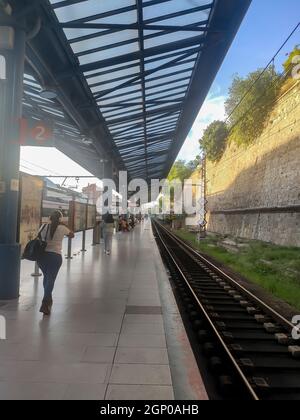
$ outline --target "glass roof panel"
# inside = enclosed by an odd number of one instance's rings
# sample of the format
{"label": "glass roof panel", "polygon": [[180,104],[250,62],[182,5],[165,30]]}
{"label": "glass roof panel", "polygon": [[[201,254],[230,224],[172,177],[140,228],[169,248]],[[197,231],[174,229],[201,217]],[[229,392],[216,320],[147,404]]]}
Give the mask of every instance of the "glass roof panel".
{"label": "glass roof panel", "polygon": [[101,86],[99,86],[91,87],[91,91],[94,93],[99,93],[103,92],[108,89],[114,89],[121,85],[121,84],[126,82],[131,79],[127,77],[127,78],[122,81],[111,82],[107,81],[106,83],[102,83]]}
{"label": "glass roof panel", "polygon": [[[116,125],[112,130],[112,132],[119,132],[125,129],[127,129],[134,125],[131,123],[127,123],[125,124]],[[138,121],[137,119],[137,123],[143,123],[143,119],[139,119]]]}
{"label": "glass roof panel", "polygon": [[[119,102],[121,102],[125,101],[126,102],[128,98],[129,98],[132,93],[133,96],[133,94],[137,95],[136,90],[137,92],[137,86],[125,86],[127,87],[117,89],[117,95],[120,95],[125,94],[125,99],[123,98],[121,99],[123,100]],[[106,99],[104,95],[102,99],[101,97],[101,101],[105,101]],[[141,86],[138,86],[140,90],[141,90]],[[116,94],[116,92],[112,92],[115,94]]]}
{"label": "glass roof panel", "polygon": [[[78,71],[85,76],[90,89],[90,99],[95,101],[111,135],[111,140],[120,148],[119,152],[132,173],[147,176],[146,157],[148,153],[148,175],[163,169],[168,159],[168,152],[180,118],[196,61],[199,56],[206,32],[202,30],[207,24],[213,0],[143,0],[142,18],[138,11],[138,2],[134,0],[74,0],[69,1],[50,0],[66,37],[79,61]],[[36,88],[33,84],[28,84],[28,90]],[[188,24],[194,27],[187,28]]]}
{"label": "glass roof panel", "polygon": [[[140,100],[142,99],[142,95],[141,91],[132,93],[127,93],[127,90],[126,93],[126,97],[125,102],[126,102],[130,99],[134,98],[138,100],[139,98]],[[114,103],[116,102],[116,98],[104,97],[100,99],[102,100],[97,101],[98,105],[105,104],[109,104]],[[120,101],[121,104],[123,101],[123,97],[122,96],[122,101]],[[117,94],[116,96],[118,96]]]}
{"label": "glass roof panel", "polygon": [[114,73],[124,69],[131,68],[132,66],[136,66],[139,65],[139,61],[137,60],[130,60],[130,62],[128,64],[124,65],[118,65],[118,64],[111,66],[107,66],[103,69],[102,70],[100,69],[88,71],[84,72],[84,75],[88,78],[92,77],[99,74],[106,74],[107,72]]}
{"label": "glass roof panel", "polygon": [[129,44],[125,47],[123,46],[111,48],[93,53],[79,57],[80,64],[82,65],[92,63],[97,61],[104,60],[109,58],[116,57],[125,53],[129,53],[138,51],[140,45],[136,42],[134,43]]}
{"label": "glass roof panel", "polygon": [[169,86],[167,85],[172,85],[173,88],[174,86],[174,84],[178,83],[178,78],[182,79],[191,77],[192,71],[187,71],[178,75],[174,74],[175,75],[161,77],[161,79],[150,81],[146,81],[146,88],[149,89],[149,88],[157,86],[159,84],[163,84],[167,87]]}
{"label": "glass roof panel", "polygon": [[[125,113],[128,115],[134,113],[135,113],[138,111],[142,111],[142,110],[141,106],[135,106],[133,107],[115,110],[111,110],[107,111],[108,110],[102,110],[103,115],[106,116],[110,117],[113,116],[117,116],[121,114]],[[133,112],[134,111],[136,112]]]}
{"label": "glass roof panel", "polygon": [[[107,13],[111,11],[116,11],[118,16],[120,15],[119,10],[125,7],[131,6],[135,6],[136,3],[135,0],[90,0],[86,1],[73,4],[63,7],[54,9],[57,16],[60,21],[68,21],[81,19],[91,17],[97,14]],[[58,1],[50,0],[52,4],[58,3]]]}
{"label": "glass roof panel", "polygon": [[120,78],[131,77],[140,71],[140,67],[136,66],[128,69],[117,71],[113,73],[112,74],[109,70],[104,74],[92,77],[91,76],[88,80],[89,85],[106,82],[106,81],[110,81],[111,79]]}
{"label": "glass roof panel", "polygon": [[64,32],[67,38],[71,41],[80,37],[83,37],[94,34],[94,35],[98,34],[100,35],[106,31],[103,29],[82,28],[64,28]]}
{"label": "glass roof panel", "polygon": [[[111,16],[93,20],[88,23],[117,24],[131,24],[136,23],[137,19],[137,12],[138,11],[135,10],[124,13],[115,14]],[[107,3],[111,0],[102,0],[99,2],[107,2]]]}
{"label": "glass roof panel", "polygon": [[[185,20],[189,20],[191,15],[197,14],[201,14],[200,21],[207,18],[210,9],[201,11],[201,10],[197,11],[196,8],[208,5],[212,3],[208,0],[171,0],[166,3],[159,6],[161,7],[157,7],[157,5],[149,6],[144,8],[144,18],[147,22],[147,20],[159,19],[163,16],[180,12],[191,11],[191,13],[183,15]],[[196,18],[199,19],[199,16]]]}
{"label": "glass roof panel", "polygon": [[171,85],[166,86],[166,88],[161,87],[153,88],[147,90],[147,98],[152,100],[156,100],[156,99],[165,97],[166,95],[170,96],[171,95],[178,94],[186,90],[188,86],[187,83],[182,83],[179,85],[174,87]]}
{"label": "glass roof panel", "polygon": [[161,35],[154,37],[145,40],[145,48],[152,48],[156,46],[160,46],[161,45],[179,41],[180,40],[191,38],[194,38],[203,34],[203,32],[191,32],[186,31],[182,32],[175,32],[163,35]]}
{"label": "glass roof panel", "polygon": [[[134,30],[127,30],[121,32],[119,31],[111,34],[99,36],[89,39],[77,42],[72,44],[72,48],[75,53],[79,53],[84,51],[111,45],[117,43],[122,39],[122,41],[129,41],[133,39],[138,39],[138,32]],[[127,46],[123,47],[127,50]]]}

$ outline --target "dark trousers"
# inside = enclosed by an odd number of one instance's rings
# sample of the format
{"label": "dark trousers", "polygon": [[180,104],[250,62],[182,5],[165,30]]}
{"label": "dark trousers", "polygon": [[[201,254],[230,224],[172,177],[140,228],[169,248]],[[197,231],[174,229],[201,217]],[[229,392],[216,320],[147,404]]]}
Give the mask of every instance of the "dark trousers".
{"label": "dark trousers", "polygon": [[45,252],[41,259],[37,262],[44,276],[44,282],[43,280],[44,290],[44,299],[47,300],[52,298],[52,294],[54,287],[55,281],[62,264],[62,256],[59,254],[49,252]]}

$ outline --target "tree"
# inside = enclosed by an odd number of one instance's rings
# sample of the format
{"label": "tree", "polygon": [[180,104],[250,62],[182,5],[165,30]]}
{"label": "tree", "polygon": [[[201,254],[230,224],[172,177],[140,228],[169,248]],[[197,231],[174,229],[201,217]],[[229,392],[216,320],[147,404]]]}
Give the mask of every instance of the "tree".
{"label": "tree", "polygon": [[185,160],[179,160],[174,163],[174,164],[172,168],[168,177],[169,182],[170,181],[178,179],[182,182],[184,182],[184,180],[189,179],[192,174],[196,168],[197,167],[196,162],[192,161],[188,163],[187,164]]}
{"label": "tree", "polygon": [[191,174],[196,170],[201,163],[201,159],[200,155],[197,155],[195,159],[190,161],[187,163],[187,167],[191,170]]}
{"label": "tree", "polygon": [[211,161],[216,161],[220,159],[225,149],[226,145],[226,141],[228,134],[228,129],[226,123],[222,121],[215,121],[209,125],[204,132],[203,136],[200,140],[200,145],[204,152],[207,158]]}
{"label": "tree", "polygon": [[[184,160],[179,160],[175,162],[172,168],[168,177],[168,181],[171,182],[176,180],[180,180],[183,186],[185,181],[186,180],[190,179],[191,176],[198,166],[200,161],[200,157],[198,155],[194,160],[187,162]],[[173,203],[174,205],[174,186],[171,186],[170,191],[170,201],[171,207]],[[166,198],[163,199],[166,200]]]}
{"label": "tree", "polygon": [[294,58],[298,56],[299,58],[300,56],[300,47],[298,44],[294,49],[289,55],[288,59],[284,62],[283,66],[286,74],[290,77],[292,73],[293,68],[296,63],[294,63]]}
{"label": "tree", "polygon": [[225,104],[226,113],[228,117],[231,130],[231,138],[239,144],[249,144],[255,140],[261,134],[279,91],[282,83],[280,78],[272,65],[263,74],[260,69],[251,73],[245,78],[235,76],[232,84],[229,90],[229,96]]}

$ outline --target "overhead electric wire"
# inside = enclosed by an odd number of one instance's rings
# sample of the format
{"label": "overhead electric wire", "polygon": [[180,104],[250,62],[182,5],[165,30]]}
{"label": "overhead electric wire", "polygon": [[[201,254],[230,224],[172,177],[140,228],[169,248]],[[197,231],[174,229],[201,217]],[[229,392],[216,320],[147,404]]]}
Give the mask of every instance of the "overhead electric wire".
{"label": "overhead electric wire", "polygon": [[58,173],[57,172],[41,166],[29,161],[25,160],[26,159],[21,159],[21,165],[23,161],[24,162],[33,166],[37,168],[42,169],[46,171],[49,171],[49,173],[52,173],[58,176],[61,176],[63,179],[64,177],[65,176]]}
{"label": "overhead electric wire", "polygon": [[[253,110],[259,102],[264,96],[265,94],[265,89],[262,93],[254,102],[232,126],[230,127],[229,134],[231,134],[234,129],[243,119],[246,115],[247,114]],[[268,88],[273,87],[278,83],[278,84],[283,80],[284,80],[287,75],[292,67],[294,65],[290,65],[288,69],[282,73],[281,74],[277,74],[277,76],[269,86]],[[274,101],[272,100],[267,103],[268,105],[271,104],[275,104],[278,99],[276,97]],[[229,119],[225,120],[228,121],[228,120]]]}
{"label": "overhead electric wire", "polygon": [[267,70],[272,63],[274,63],[275,60],[279,54],[298,29],[300,26],[300,22],[299,22],[289,35],[282,45],[280,47],[276,53],[271,59],[252,84],[249,88],[245,93],[238,103],[227,117],[225,121],[226,122],[228,122],[233,114],[250,92],[255,85],[260,79]]}
{"label": "overhead electric wire", "polygon": [[[299,22],[284,42],[280,47],[276,53],[268,63],[257,78],[250,87],[230,114],[226,119],[225,122],[228,122],[230,118],[236,110],[241,104],[252,89],[269,67],[275,60],[284,47],[294,34],[300,27],[300,22]],[[264,95],[266,91],[263,91],[262,95],[258,97],[256,101],[250,106],[234,125],[230,127],[229,135],[233,130],[240,122],[245,116],[249,112],[254,108],[259,101]],[[276,73],[277,78],[275,79],[270,86],[274,86],[275,83],[279,82],[284,79],[289,72],[293,66],[292,62],[287,70],[279,74]],[[228,161],[237,156],[241,154],[241,152],[239,152],[222,162],[222,166]],[[276,98],[273,103],[275,104],[279,98]]]}

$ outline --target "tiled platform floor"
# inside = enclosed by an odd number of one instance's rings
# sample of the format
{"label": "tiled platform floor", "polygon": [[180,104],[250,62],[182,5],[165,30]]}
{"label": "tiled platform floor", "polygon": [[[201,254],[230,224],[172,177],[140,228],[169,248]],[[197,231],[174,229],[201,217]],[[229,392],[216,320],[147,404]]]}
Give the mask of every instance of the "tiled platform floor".
{"label": "tiled platform floor", "polygon": [[[7,341],[0,340],[0,399],[72,399],[115,400],[208,399],[179,316],[177,307],[171,292],[167,276],[156,246],[150,224],[146,222],[132,233],[114,235],[112,256],[107,257],[103,252],[102,246],[87,247],[88,252],[77,254],[72,261],[65,261],[56,284],[52,317],[44,318],[38,311],[42,295],[42,278],[34,279],[30,275],[33,270],[32,263],[24,262],[22,266],[21,296],[19,300],[6,303],[0,301],[0,314],[7,318]],[[74,250],[80,250],[80,243],[76,240]],[[88,234],[88,243],[92,239]]]}

